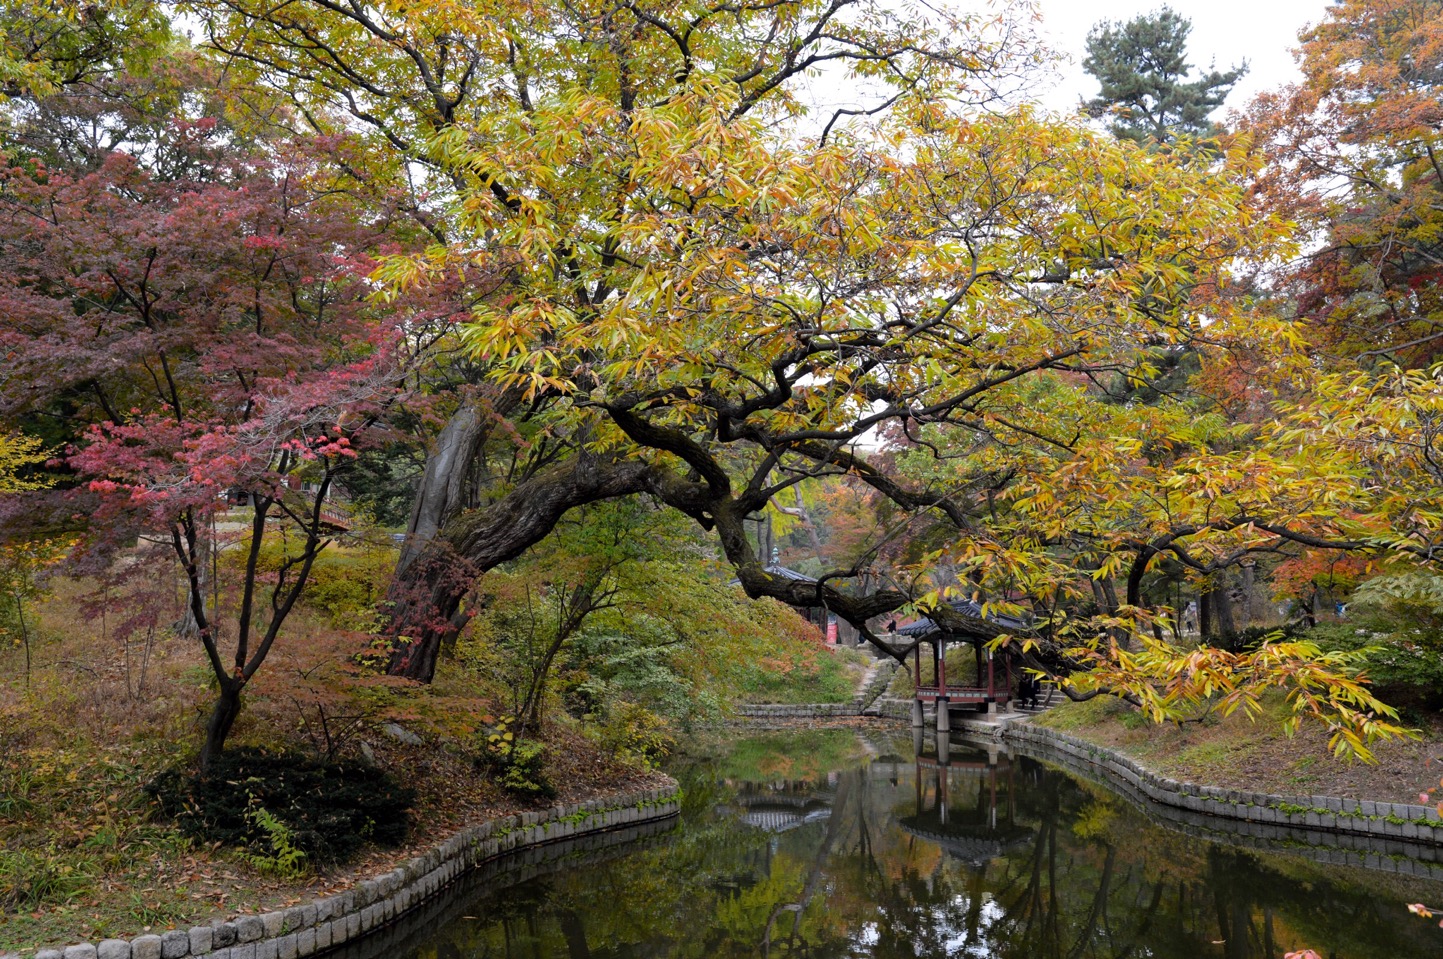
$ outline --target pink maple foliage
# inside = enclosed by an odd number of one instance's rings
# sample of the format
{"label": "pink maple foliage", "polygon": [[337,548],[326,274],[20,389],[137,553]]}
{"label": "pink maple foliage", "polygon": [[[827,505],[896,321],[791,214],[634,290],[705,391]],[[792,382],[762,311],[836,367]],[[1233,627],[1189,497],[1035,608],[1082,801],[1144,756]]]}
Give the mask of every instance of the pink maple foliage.
{"label": "pink maple foliage", "polygon": [[[264,660],[334,528],[324,521],[325,504],[358,451],[384,431],[388,412],[404,399],[405,365],[415,356],[415,323],[428,307],[378,305],[371,298],[372,253],[392,239],[384,212],[366,209],[335,189],[322,142],[286,141],[249,154],[233,146],[215,124],[194,122],[176,149],[195,151],[183,177],[163,177],[131,154],[113,152],[93,169],[67,173],[22,156],[0,156],[0,373],[0,420],[50,423],[70,437],[54,465],[71,475],[59,492],[81,529],[72,568],[94,572],[108,567],[140,538],[167,546],[189,584],[189,619],[222,688],[201,760],[220,750],[240,705],[240,692]],[[253,505],[247,548],[255,553],[278,523],[293,531],[287,564],[265,583],[250,562],[238,609],[222,618],[204,602],[209,518],[239,500]],[[67,509],[50,503],[51,518]]]}

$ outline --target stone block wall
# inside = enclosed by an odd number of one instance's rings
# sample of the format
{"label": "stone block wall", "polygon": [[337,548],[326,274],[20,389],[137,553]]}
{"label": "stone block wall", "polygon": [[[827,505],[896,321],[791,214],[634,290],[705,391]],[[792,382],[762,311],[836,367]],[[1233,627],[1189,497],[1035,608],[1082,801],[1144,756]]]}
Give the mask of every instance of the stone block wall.
{"label": "stone block wall", "polygon": [[[1291,828],[1400,840],[1423,846],[1443,846],[1443,825],[1434,806],[1347,799],[1320,795],[1284,795],[1209,786],[1180,781],[1155,773],[1125,755],[1066,733],[1033,724],[1020,717],[1001,723],[986,723],[953,718],[953,732],[979,739],[1034,745],[1044,750],[1040,758],[1067,757],[1095,769],[1114,785],[1129,790],[1150,801],[1194,813]],[[891,718],[910,719],[910,703],[887,699],[880,704],[880,713]]]}
{"label": "stone block wall", "polygon": [[740,718],[764,720],[810,718],[827,718],[859,715],[860,707],[854,703],[844,703],[812,704],[750,704],[738,707],[737,714]]}
{"label": "stone block wall", "polygon": [[1404,839],[1424,845],[1443,845],[1443,826],[1434,807],[1415,804],[1365,801],[1318,795],[1284,795],[1200,785],[1162,776],[1117,752],[1056,730],[1016,721],[1003,727],[987,726],[995,738],[1026,743],[1036,743],[1099,768],[1111,778],[1132,787],[1152,801],[1198,813],[1247,821],[1365,836]]}
{"label": "stone block wall", "polygon": [[1009,748],[1017,753],[1031,756],[1062,768],[1079,777],[1102,783],[1139,808],[1147,818],[1178,832],[1207,841],[1263,851],[1281,852],[1326,863],[1443,881],[1443,845],[1419,838],[1341,830],[1308,823],[1306,815],[1296,824],[1283,821],[1286,817],[1268,820],[1261,814],[1244,819],[1229,811],[1170,804],[1156,799],[1095,760],[1088,749],[1065,752],[1051,742],[1023,737],[1010,737]]}
{"label": "stone block wall", "polygon": [[[184,930],[40,950],[33,959],[181,959],[204,956],[210,959],[299,959],[336,948],[379,929],[437,895],[469,871],[517,850],[674,817],[680,812],[680,797],[675,785],[510,816],[466,828],[432,850],[342,893],[280,911],[221,920]],[[22,959],[18,954],[4,954],[0,959]]]}

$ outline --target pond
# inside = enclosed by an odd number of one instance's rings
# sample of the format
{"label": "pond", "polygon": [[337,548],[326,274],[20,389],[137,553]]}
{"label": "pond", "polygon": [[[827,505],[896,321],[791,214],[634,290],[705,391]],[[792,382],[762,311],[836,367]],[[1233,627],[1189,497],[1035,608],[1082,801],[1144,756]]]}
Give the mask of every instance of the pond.
{"label": "pond", "polygon": [[1014,957],[1018,959],[1279,959],[1285,951],[1307,946],[1336,959],[1434,959],[1443,954],[1443,929],[1407,914],[1407,901],[1443,901],[1443,886],[1433,880],[1331,861],[1366,862],[1367,848],[1258,849],[1252,836],[1201,838],[1150,809],[1041,759],[954,740],[942,751],[881,728],[737,734],[679,759],[671,770],[686,789],[681,821],[524,857],[477,875],[417,915],[340,953],[346,959],[682,959],[686,957]]}

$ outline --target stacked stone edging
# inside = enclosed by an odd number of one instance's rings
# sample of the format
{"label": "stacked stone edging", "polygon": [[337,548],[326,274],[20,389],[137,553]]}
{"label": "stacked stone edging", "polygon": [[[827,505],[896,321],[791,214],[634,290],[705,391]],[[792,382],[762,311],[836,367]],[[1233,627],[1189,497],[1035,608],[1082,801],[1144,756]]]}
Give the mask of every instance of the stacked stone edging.
{"label": "stacked stone edging", "polygon": [[[471,869],[520,849],[673,817],[679,813],[680,794],[674,785],[513,815],[468,827],[426,853],[341,893],[282,911],[247,916],[159,934],[38,950],[33,959],[181,959],[192,956],[214,959],[295,959],[318,954],[355,940],[386,925],[436,895]],[[0,959],[20,959],[18,954],[8,953]]]}
{"label": "stacked stone edging", "polygon": [[432,898],[390,924],[346,945],[340,954],[349,959],[395,959],[396,955],[417,955],[417,946],[430,939],[436,930],[462,918],[476,919],[477,897],[499,889],[514,887],[535,878],[552,875],[558,870],[584,873],[595,866],[612,861],[643,844],[650,845],[655,839],[675,828],[674,821],[665,819],[638,823],[633,825],[525,848],[483,864],[467,873],[450,886],[444,895]]}
{"label": "stacked stone edging", "polygon": [[828,718],[859,715],[861,709],[853,702],[843,703],[798,704],[750,704],[739,706],[736,714],[739,718],[754,719]]}
{"label": "stacked stone edging", "polygon": [[1167,829],[1211,842],[1220,842],[1242,848],[1299,855],[1320,863],[1353,867],[1443,881],[1443,846],[1412,839],[1359,834],[1216,815],[1152,801],[1142,791],[1085,758],[1061,752],[1048,742],[1014,739],[1009,748],[1055,765],[1079,777],[1101,783],[1138,808],[1149,819]]}
{"label": "stacked stone edging", "polygon": [[876,701],[873,705],[873,709],[879,717],[903,720],[911,720],[911,700],[906,701],[893,697],[884,697]]}
{"label": "stacked stone edging", "polygon": [[1199,785],[1161,776],[1118,752],[1058,731],[1022,722],[1013,722],[1000,727],[981,724],[963,724],[988,730],[991,738],[1037,743],[1079,759],[1128,784],[1153,801],[1194,812],[1252,822],[1402,840],[1431,845],[1443,845],[1443,821],[1438,820],[1435,807],[1412,804],[1369,801],[1317,795],[1284,795]]}
{"label": "stacked stone edging", "polygon": [[[1134,789],[1154,802],[1202,814],[1289,827],[1409,841],[1425,845],[1443,845],[1443,825],[1434,806],[1349,799],[1318,795],[1283,795],[1200,785],[1161,776],[1115,750],[1052,729],[1027,722],[1024,714],[997,724],[953,719],[953,731],[976,738],[1034,743],[1076,758]],[[910,719],[910,703],[893,699],[878,704],[881,715],[897,719]]]}

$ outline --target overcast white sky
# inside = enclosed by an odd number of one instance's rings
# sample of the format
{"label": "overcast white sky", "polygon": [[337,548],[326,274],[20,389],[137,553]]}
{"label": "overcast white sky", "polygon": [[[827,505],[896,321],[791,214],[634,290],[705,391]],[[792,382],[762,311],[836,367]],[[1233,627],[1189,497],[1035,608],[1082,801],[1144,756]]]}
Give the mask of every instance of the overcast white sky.
{"label": "overcast white sky", "polygon": [[[1214,60],[1218,69],[1227,69],[1247,59],[1250,72],[1236,85],[1226,107],[1240,109],[1255,93],[1281,86],[1299,78],[1291,53],[1300,29],[1323,18],[1327,0],[1175,0],[1167,5],[1193,22],[1188,46],[1190,63],[1205,69]],[[1053,47],[1072,58],[1058,84],[1042,97],[1046,107],[1070,112],[1081,97],[1091,97],[1097,93],[1096,83],[1082,69],[1086,33],[1095,22],[1102,20],[1124,21],[1162,7],[1162,0],[1038,0],[1044,18],[1043,29]]]}
{"label": "overcast white sky", "polygon": [[[1217,118],[1222,120],[1230,109],[1242,109],[1255,94],[1300,80],[1292,54],[1300,30],[1323,19],[1329,0],[1171,0],[1170,7],[1193,22],[1188,45],[1189,62],[1201,70],[1214,66],[1223,71],[1246,60],[1250,70],[1235,87]],[[1097,84],[1082,68],[1086,35],[1093,24],[1101,20],[1125,21],[1160,8],[1164,0],[1035,0],[1044,20],[1038,30],[1041,40],[1066,58],[1053,82],[1034,85],[1027,91],[1050,110],[1073,113],[1081,101],[1097,94]],[[800,97],[813,108],[808,120],[818,125],[814,132],[803,126],[807,136],[816,133],[836,108],[870,106],[882,99],[877,88],[843,75],[843,68],[818,70]],[[992,10],[988,0],[944,0],[944,6]],[[872,96],[858,94],[870,89]]]}

